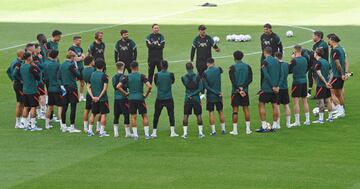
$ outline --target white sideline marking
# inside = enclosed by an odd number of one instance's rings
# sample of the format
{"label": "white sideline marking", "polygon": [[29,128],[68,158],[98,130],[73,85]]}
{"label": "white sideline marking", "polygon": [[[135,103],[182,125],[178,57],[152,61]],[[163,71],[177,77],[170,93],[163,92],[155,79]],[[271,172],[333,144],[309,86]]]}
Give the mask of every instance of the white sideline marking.
{"label": "white sideline marking", "polygon": [[[206,9],[208,7],[204,7],[198,6],[197,7],[184,10],[167,14],[151,17],[135,20],[125,22],[121,24],[115,24],[107,26],[98,27],[86,30],[75,32],[70,33],[62,35],[64,37],[71,36],[77,34],[86,33],[94,31],[107,29],[119,26],[128,24],[132,24],[143,21],[159,19],[186,13],[202,9]],[[0,51],[3,51],[15,48],[21,47],[26,45],[28,43],[23,43],[25,44],[21,44],[7,47],[1,48],[0,47]],[[242,0],[232,0],[234,1],[229,1],[219,4],[220,5],[224,5],[234,3],[241,1]],[[30,43],[34,43],[38,41],[30,41],[32,42],[27,42]]]}

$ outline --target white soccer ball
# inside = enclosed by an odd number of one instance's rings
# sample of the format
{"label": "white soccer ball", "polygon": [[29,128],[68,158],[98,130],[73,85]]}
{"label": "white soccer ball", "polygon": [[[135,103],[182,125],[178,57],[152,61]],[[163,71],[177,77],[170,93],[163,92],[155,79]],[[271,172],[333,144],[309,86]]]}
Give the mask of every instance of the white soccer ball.
{"label": "white soccer ball", "polygon": [[235,40],[236,42],[240,42],[241,41],[240,36],[241,35],[235,35]]}
{"label": "white soccer ball", "polygon": [[214,43],[217,44],[219,43],[220,39],[218,36],[214,36],[213,39]]}
{"label": "white soccer ball", "polygon": [[293,31],[290,30],[286,32],[286,37],[293,37],[294,35]]}
{"label": "white soccer ball", "polygon": [[231,41],[232,40],[232,36],[231,35],[227,35],[226,38],[227,41]]}
{"label": "white soccer ball", "polygon": [[249,35],[245,35],[245,39],[246,41],[250,41],[251,40],[251,36]]}
{"label": "white soccer ball", "polygon": [[318,116],[319,114],[319,107],[315,107],[312,111],[314,116]]}
{"label": "white soccer ball", "polygon": [[230,34],[231,41],[236,41],[237,35],[236,34],[232,34],[231,36]]}
{"label": "white soccer ball", "polygon": [[244,42],[245,40],[245,35],[241,34],[240,36],[239,34],[239,38],[241,42]]}

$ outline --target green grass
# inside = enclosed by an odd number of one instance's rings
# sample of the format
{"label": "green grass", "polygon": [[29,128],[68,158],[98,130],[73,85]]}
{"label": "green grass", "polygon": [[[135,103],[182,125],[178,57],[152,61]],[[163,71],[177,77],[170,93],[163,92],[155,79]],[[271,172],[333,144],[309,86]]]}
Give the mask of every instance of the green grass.
{"label": "green grass", "polygon": [[[241,134],[236,137],[230,135],[213,137],[207,135],[210,131],[207,113],[203,114],[206,138],[198,140],[195,117],[190,120],[190,138],[186,140],[168,137],[169,130],[166,112],[163,112],[159,125],[159,138],[147,142],[142,138],[136,142],[122,138],[108,138],[88,137],[83,134],[64,134],[59,132],[57,124],[54,130],[32,133],[14,129],[14,114],[15,100],[11,84],[5,74],[6,67],[15,57],[16,48],[0,51],[0,86],[3,90],[0,94],[0,188],[158,188],[252,188],[256,189],[303,188],[360,188],[360,165],[358,121],[359,94],[358,75],[360,68],[360,50],[358,33],[360,26],[308,26],[309,28],[322,30],[326,33],[335,32],[342,38],[341,45],[346,48],[350,64],[350,68],[356,75],[346,82],[346,99],[347,117],[330,124],[292,129],[283,128],[279,132],[266,134],[255,134],[248,136],[244,134],[244,122],[241,115],[239,125]],[[194,16],[198,19],[186,21],[189,25],[161,25],[161,32],[166,37],[165,58],[172,62],[169,69],[175,73],[177,80],[173,89],[175,101],[176,123],[178,133],[182,132],[181,124],[183,96],[184,90],[180,81],[181,75],[185,73],[184,65],[189,56],[192,39],[197,35],[196,26],[203,12],[214,19],[219,14],[209,13],[217,9],[208,9],[186,14],[177,22],[175,16],[162,20],[170,23],[179,24]],[[217,64],[226,70],[233,62],[231,55],[234,50],[239,49],[247,53],[259,51],[259,37],[262,32],[262,26],[251,23],[247,25],[237,25],[217,26],[226,15],[236,15],[236,11],[242,11],[233,6],[218,9],[228,11],[219,17],[216,25],[208,25],[208,34],[220,36],[222,52],[215,55]],[[0,35],[4,37],[0,42],[0,49],[33,41],[36,34],[43,31],[47,36],[56,27],[66,34],[110,25],[29,23],[0,23]],[[105,29],[106,57],[107,65],[113,65],[113,46],[118,38],[120,29],[127,28],[138,47],[138,59],[141,64],[140,72],[147,73],[145,37],[150,31],[149,25],[123,25]],[[256,93],[259,89],[259,54],[246,56],[244,60],[253,67],[254,80],[250,88],[251,104],[250,108],[252,128],[257,128],[260,123],[258,114]],[[280,35],[285,47],[310,40],[311,31],[285,26],[275,26],[273,30]],[[230,87],[227,72],[222,76],[226,121],[228,131],[231,126]],[[246,43],[236,43],[223,41],[225,36],[233,33],[246,33],[252,35],[253,41]],[[60,46],[62,61],[66,50],[71,44],[71,35],[62,39]],[[151,124],[156,87],[147,101]],[[79,103],[76,122],[77,128],[82,128],[82,109],[85,103]],[[82,33],[84,50],[93,39],[93,32]],[[108,117],[107,131],[112,134],[112,113]],[[295,38],[284,38],[286,30],[294,30]],[[285,60],[289,60],[291,49],[285,49]],[[108,75],[114,75],[114,66],[108,66]],[[109,89],[110,105],[112,105],[113,90]],[[253,16],[250,20],[260,19],[261,16]],[[315,107],[315,101],[310,101],[311,108]],[[179,4],[179,9],[189,5]],[[313,44],[308,43],[304,46],[308,48]],[[140,126],[140,137],[144,132]],[[39,121],[40,126],[44,125],[44,121]],[[215,23],[215,20],[203,23]],[[7,9],[13,11],[14,6]],[[170,10],[177,10],[175,6]],[[284,116],[282,122],[284,126]]]}

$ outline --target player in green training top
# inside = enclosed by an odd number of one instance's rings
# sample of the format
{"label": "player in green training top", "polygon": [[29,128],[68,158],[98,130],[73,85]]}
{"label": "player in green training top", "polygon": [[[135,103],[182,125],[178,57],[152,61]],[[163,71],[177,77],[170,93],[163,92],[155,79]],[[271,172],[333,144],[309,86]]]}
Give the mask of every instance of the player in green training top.
{"label": "player in green training top", "polygon": [[[76,68],[77,68],[80,74],[82,74],[82,70],[84,69],[84,65],[83,63],[85,56],[83,50],[81,46],[82,39],[81,36],[74,36],[73,39],[73,45],[67,50],[72,51],[76,54],[76,55],[74,59]],[[86,100],[83,93],[85,84],[83,80],[81,79],[79,80],[80,88],[80,92],[79,101],[86,101]]]}
{"label": "player in green training top", "polygon": [[44,46],[45,48],[47,53],[51,50],[59,50],[59,48],[58,48],[60,40],[61,40],[62,32],[58,30],[54,30],[52,33],[52,39],[49,40]]}
{"label": "player in green training top", "polygon": [[304,109],[306,120],[304,123],[306,126],[310,125],[310,117],[308,104],[307,97],[307,76],[308,66],[309,68],[308,62],[304,56],[302,56],[302,48],[299,44],[294,47],[294,52],[292,56],[293,59],[291,60],[289,68],[289,73],[293,73],[293,79],[291,95],[293,99],[294,106],[295,122],[290,126],[293,127],[300,126],[300,115],[299,100],[301,99]]}
{"label": "player in green training top", "polygon": [[11,62],[6,72],[9,78],[12,82],[13,84],[13,88],[15,93],[16,99],[16,113],[15,111],[16,119],[15,128],[23,128],[24,126],[23,124],[22,126],[21,118],[23,110],[23,96],[22,85],[21,81],[17,75],[18,73],[16,67],[20,67],[23,62],[23,60],[24,50],[20,49],[18,49],[16,54],[17,56],[17,58]]}
{"label": "player in green training top", "polygon": [[156,66],[158,71],[160,71],[161,67],[160,63],[162,59],[163,61],[163,50],[165,46],[165,40],[163,35],[159,33],[160,29],[160,28],[158,24],[153,24],[152,27],[152,33],[147,36],[146,39],[146,43],[148,50],[148,77],[150,84],[151,82],[152,84],[155,67]]}
{"label": "player in green training top", "polygon": [[60,84],[58,83],[57,76],[60,66],[59,62],[57,61],[59,52],[58,50],[50,50],[44,64],[45,64],[44,73],[44,77],[47,84],[47,92],[48,98],[47,109],[45,117],[46,117],[45,126],[48,129],[53,127],[50,124],[50,118],[54,109],[54,106],[58,107],[58,117],[61,118],[62,106],[62,99],[60,91]]}
{"label": "player in green training top", "polygon": [[232,85],[231,104],[233,111],[232,117],[233,129],[230,134],[234,135],[238,135],[238,107],[241,106],[243,110],[245,119],[246,130],[246,134],[251,134],[252,132],[250,126],[250,117],[249,104],[250,106],[249,97],[249,92],[248,88],[251,83],[253,79],[253,75],[251,67],[247,64],[242,61],[244,55],[242,51],[234,51],[233,55],[235,63],[231,67],[230,65],[229,74],[230,80]]}
{"label": "player in green training top", "polygon": [[[145,139],[150,139],[149,130],[149,125],[147,113],[147,107],[145,101],[151,91],[152,86],[144,74],[139,73],[139,66],[137,62],[132,62],[130,66],[132,71],[128,76],[124,77],[117,87],[119,91],[123,94],[128,97],[129,101],[131,118],[132,130],[133,130],[134,140],[138,140],[139,136],[138,135],[136,124],[136,116],[138,112],[142,116],[144,129]],[[123,85],[128,87],[128,92],[123,89]],[[144,83],[146,86],[146,91],[144,94]]]}
{"label": "player in green training top", "polygon": [[339,117],[344,117],[345,115],[344,102],[344,93],[343,91],[344,83],[347,78],[346,73],[347,69],[347,65],[345,52],[343,47],[340,46],[339,42],[341,41],[339,37],[334,34],[329,37],[329,44],[331,48],[330,53],[330,63],[332,68],[333,74],[333,78],[331,82],[332,86],[332,87],[331,91],[334,97],[338,102],[337,112],[335,116],[336,118]]}
{"label": "player in green training top", "polygon": [[330,83],[332,79],[332,73],[331,66],[328,61],[324,58],[325,54],[323,48],[319,48],[315,50],[314,57],[317,61],[315,67],[315,69],[317,74],[316,89],[316,93],[315,98],[318,99],[319,112],[319,116],[318,120],[313,122],[314,123],[324,124],[324,114],[325,104],[327,105],[328,109],[328,117],[327,122],[332,122],[333,121],[332,116],[332,108],[331,97],[331,93],[330,89],[332,88],[331,83]]}
{"label": "player in green training top", "polygon": [[[23,58],[25,62],[20,67],[20,69],[18,68],[20,72],[21,80],[23,84],[24,102],[23,118],[25,118],[24,123],[25,127],[29,130],[34,131],[42,130],[41,128],[37,128],[35,124],[36,120],[35,121],[36,115],[36,107],[39,106],[39,98],[37,84],[40,80],[39,71],[36,66],[33,62],[32,58],[32,54],[29,52],[25,52]],[[29,127],[28,128],[29,118],[29,112],[30,114],[30,122],[31,126]]]}
{"label": "player in green training top", "polygon": [[[82,77],[85,84],[86,85],[90,84],[90,80],[92,73],[96,71],[94,59],[92,56],[86,56],[84,60],[84,64],[85,66],[83,70],[82,71]],[[88,92],[86,95],[85,109],[84,111],[83,120],[84,132],[87,133],[87,130],[89,126],[89,115],[91,111],[92,107],[92,99]],[[100,123],[101,122],[97,121],[96,128],[96,132],[99,132],[100,130]]]}
{"label": "player in green training top", "polygon": [[87,86],[88,94],[91,96],[93,104],[92,105],[92,111],[89,122],[88,135],[89,136],[93,136],[94,134],[92,130],[93,124],[96,117],[96,116],[100,116],[100,122],[101,126],[99,134],[100,137],[105,137],[110,135],[105,132],[106,120],[106,116],[109,112],[109,108],[107,92],[108,86],[108,77],[103,71],[105,65],[105,61],[103,59],[99,58],[95,60],[95,63],[96,71],[92,73],[90,80],[90,82]]}
{"label": "player in green training top", "polygon": [[[261,128],[256,131],[258,132],[268,132],[278,128],[277,122],[279,114],[278,102],[279,94],[279,88],[281,75],[280,66],[279,62],[272,56],[272,51],[271,47],[266,47],[264,50],[264,54],[265,58],[261,66],[261,71],[264,77],[261,83],[261,90],[259,93],[259,111],[261,122]],[[273,124],[271,128],[266,121],[266,116],[265,103],[272,103],[273,119]]]}
{"label": "player in green training top", "polygon": [[47,51],[45,46],[47,42],[47,39],[45,35],[43,34],[38,34],[36,38],[40,47],[41,51],[40,53],[42,57],[42,60],[44,63],[47,58]]}
{"label": "player in green training top", "polygon": [[220,49],[214,41],[211,36],[207,35],[206,32],[206,28],[203,24],[198,27],[199,33],[200,34],[194,38],[196,39],[193,40],[190,57],[190,61],[193,62],[196,51],[196,67],[199,75],[202,76],[203,72],[207,69],[207,60],[212,57],[212,51],[211,53],[212,48],[214,48],[216,52],[220,52]]}
{"label": "player in green training top", "polygon": [[[124,118],[125,138],[129,138],[134,136],[132,134],[129,126],[130,122],[129,117],[129,102],[127,97],[122,94],[121,93],[118,89],[118,87],[119,83],[123,80],[125,76],[124,71],[125,67],[125,63],[119,61],[119,62],[116,63],[117,73],[113,76],[112,80],[112,84],[114,88],[114,106],[113,110],[114,118],[113,125],[114,123],[114,137],[118,137],[119,135],[118,131],[119,123],[119,118],[121,114],[125,117]],[[127,91],[127,87],[128,86],[124,85],[122,87],[124,91]]]}
{"label": "player in green training top", "polygon": [[[291,112],[289,104],[290,100],[289,98],[288,85],[289,63],[283,61],[282,58],[283,58],[283,54],[280,52],[276,52],[275,55],[275,57],[280,64],[281,66],[281,72],[282,72],[280,80],[279,91],[279,109],[280,107],[280,105],[284,105],[285,109],[286,120],[286,124],[287,128],[290,128],[291,126]],[[280,110],[279,111],[278,126],[280,130]]]}
{"label": "player in green training top", "polygon": [[184,108],[183,129],[183,133],[182,137],[186,139],[188,136],[188,123],[189,115],[191,115],[194,109],[194,115],[195,113],[197,119],[198,127],[199,135],[198,133],[199,138],[202,138],[206,136],[203,133],[203,123],[201,113],[202,115],[202,108],[200,98],[200,92],[203,91],[203,83],[199,75],[193,72],[193,64],[190,62],[186,64],[186,68],[187,74],[181,77],[182,82],[185,87],[185,93]]}
{"label": "player in green training top", "polygon": [[156,138],[157,136],[157,131],[158,121],[161,114],[162,108],[166,107],[169,119],[170,125],[170,137],[174,137],[178,136],[175,132],[175,124],[174,107],[174,103],[172,93],[172,86],[175,82],[175,78],[173,73],[168,71],[168,63],[166,60],[162,60],[161,63],[162,70],[160,72],[156,73],[154,78],[154,82],[157,87],[157,95],[155,103],[155,108],[153,124],[153,131],[151,137]]}
{"label": "player in green training top", "polygon": [[215,107],[219,114],[221,129],[222,134],[226,134],[225,125],[225,120],[223,110],[223,102],[221,88],[221,75],[223,72],[222,68],[215,65],[215,61],[212,57],[207,60],[207,70],[203,73],[203,77],[204,85],[207,90],[206,89],[207,101],[206,108],[209,113],[209,120],[211,128],[211,134],[210,132],[211,137],[216,135],[214,111]]}
{"label": "player in green training top", "polygon": [[[58,81],[61,86],[63,105],[62,103],[61,124],[61,128],[62,132],[64,132],[68,131],[71,133],[81,132],[82,131],[76,129],[74,125],[75,123],[76,113],[76,109],[79,98],[78,97],[78,90],[76,81],[81,78],[81,74],[80,73],[76,66],[76,62],[74,60],[76,56],[76,54],[72,51],[68,51],[66,56],[66,60],[60,66],[60,68],[58,74]],[[68,107],[69,103],[71,107],[70,116],[70,126],[71,127],[67,128],[66,123],[66,114]]]}

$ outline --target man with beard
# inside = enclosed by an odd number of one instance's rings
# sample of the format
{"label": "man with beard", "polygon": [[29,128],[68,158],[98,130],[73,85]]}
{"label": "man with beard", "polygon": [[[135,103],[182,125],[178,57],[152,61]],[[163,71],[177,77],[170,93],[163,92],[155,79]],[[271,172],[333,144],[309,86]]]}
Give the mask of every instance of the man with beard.
{"label": "man with beard", "polygon": [[127,30],[121,30],[120,35],[121,33],[121,39],[116,42],[115,47],[114,55],[115,59],[115,62],[121,61],[122,62],[125,64],[125,67],[129,74],[130,73],[131,73],[130,63],[134,61],[136,61],[137,55],[137,47],[134,41],[130,39],[129,40],[129,35]]}
{"label": "man with beard", "polygon": [[99,31],[95,33],[95,38],[94,42],[90,44],[88,51],[88,55],[92,56],[94,60],[98,59],[99,58],[103,58],[101,59],[105,60],[104,51],[105,53],[105,43],[103,41],[103,32],[101,31]]}

